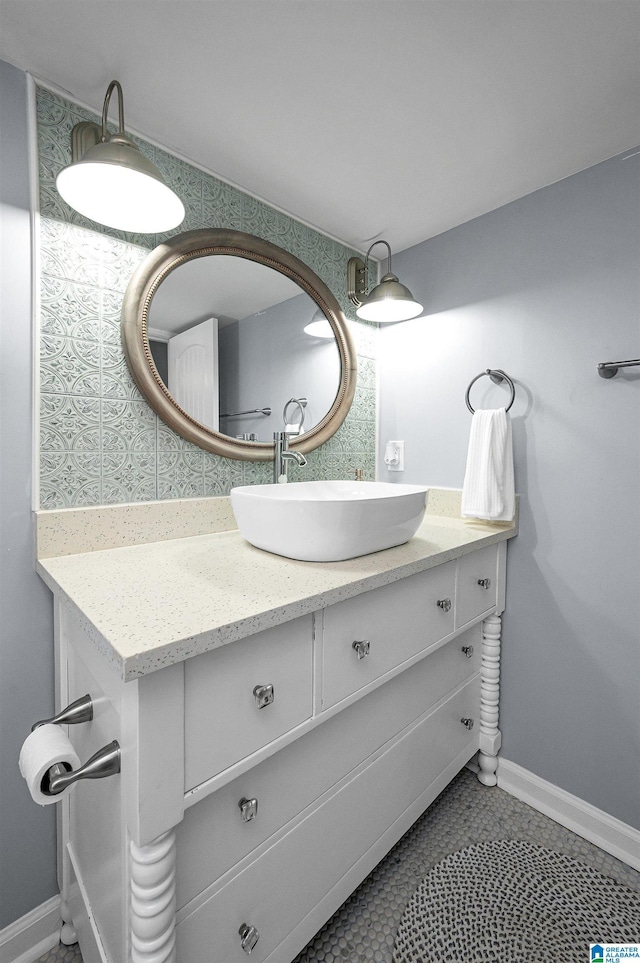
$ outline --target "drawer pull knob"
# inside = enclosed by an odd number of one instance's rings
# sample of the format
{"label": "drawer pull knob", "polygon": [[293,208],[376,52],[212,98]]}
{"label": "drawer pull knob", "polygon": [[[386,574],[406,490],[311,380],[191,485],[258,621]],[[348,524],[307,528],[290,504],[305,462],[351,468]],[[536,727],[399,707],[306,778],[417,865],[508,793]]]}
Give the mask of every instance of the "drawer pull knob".
{"label": "drawer pull knob", "polygon": [[452,604],[450,598],[444,598],[437,601],[437,606],[441,608],[445,612],[450,612]]}
{"label": "drawer pull knob", "polygon": [[249,956],[259,940],[259,931],[253,926],[243,923],[239,929],[239,933],[241,940],[241,946],[244,952]]}
{"label": "drawer pull knob", "polygon": [[241,813],[242,821],[247,822],[251,821],[257,816],[258,808],[258,802],[257,798],[253,798],[249,799],[244,797],[239,800],[238,805]]}
{"label": "drawer pull knob", "polygon": [[474,720],[471,718],[466,718],[462,717],[460,721],[468,730],[472,730],[474,725]]}
{"label": "drawer pull knob", "polygon": [[486,590],[490,589],[491,585],[491,579],[489,578],[483,578],[476,580],[478,581],[478,585]]}
{"label": "drawer pull knob", "polygon": [[353,641],[352,647],[357,654],[359,660],[363,659],[370,654],[370,640],[360,640],[358,641]]}
{"label": "drawer pull knob", "polygon": [[274,702],[274,687],[271,683],[266,685],[258,685],[254,687],[253,692],[256,702],[258,708],[261,709],[269,705]]}
{"label": "drawer pull knob", "polygon": [[467,645],[462,647],[462,651],[468,659],[472,658],[474,651],[474,645]]}

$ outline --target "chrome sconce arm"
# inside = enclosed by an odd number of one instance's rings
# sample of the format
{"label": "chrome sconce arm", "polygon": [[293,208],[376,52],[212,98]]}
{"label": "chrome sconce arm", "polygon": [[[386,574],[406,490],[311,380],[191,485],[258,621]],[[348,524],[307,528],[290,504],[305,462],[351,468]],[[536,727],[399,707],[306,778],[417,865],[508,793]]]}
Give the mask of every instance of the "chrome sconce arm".
{"label": "chrome sconce arm", "polygon": [[[88,150],[101,143],[112,142],[124,143],[128,146],[138,150],[135,144],[126,136],[124,126],[124,108],[122,87],[118,81],[114,80],[109,84],[104,101],[101,121],[101,125],[90,122],[80,122],[73,127],[71,134],[72,164],[81,161]],[[117,90],[118,102],[118,131],[114,134],[109,134],[107,126],[107,119],[111,96],[114,90]]]}

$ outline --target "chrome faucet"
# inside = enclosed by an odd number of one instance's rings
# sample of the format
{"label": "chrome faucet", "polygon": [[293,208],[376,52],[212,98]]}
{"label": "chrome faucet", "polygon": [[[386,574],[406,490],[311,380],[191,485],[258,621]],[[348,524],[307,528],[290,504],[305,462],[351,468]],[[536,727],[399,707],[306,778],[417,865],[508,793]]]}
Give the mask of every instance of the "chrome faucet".
{"label": "chrome faucet", "polygon": [[301,467],[306,466],[307,460],[300,452],[289,449],[289,439],[292,434],[285,431],[274,432],[274,445],[275,449],[274,464],[274,483],[280,483],[287,482],[287,470],[289,461],[294,461]]}

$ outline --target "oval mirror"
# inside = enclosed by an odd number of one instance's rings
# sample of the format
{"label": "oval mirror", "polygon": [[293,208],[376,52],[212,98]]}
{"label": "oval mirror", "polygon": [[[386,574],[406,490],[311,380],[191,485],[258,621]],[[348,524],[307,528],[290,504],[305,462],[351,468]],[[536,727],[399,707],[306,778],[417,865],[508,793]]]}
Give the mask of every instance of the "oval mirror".
{"label": "oval mirror", "polygon": [[298,258],[269,242],[242,232],[204,229],[180,234],[154,249],[135,272],[127,288],[122,308],[122,339],[132,378],[152,408],[175,432],[204,449],[226,457],[247,460],[270,460],[274,458],[273,431],[291,430],[290,446],[304,453],[313,450],[330,438],[344,421],[354,396],[356,376],[356,355],[348,327],[337,300],[318,276]]}

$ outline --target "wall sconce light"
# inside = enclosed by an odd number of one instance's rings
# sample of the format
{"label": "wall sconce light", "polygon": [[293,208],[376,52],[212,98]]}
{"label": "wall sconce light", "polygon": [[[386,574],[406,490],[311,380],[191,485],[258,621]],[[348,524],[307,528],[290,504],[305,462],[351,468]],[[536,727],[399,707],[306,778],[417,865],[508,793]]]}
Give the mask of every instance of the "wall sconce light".
{"label": "wall sconce light", "polygon": [[314,313],[310,321],[304,327],[304,333],[310,336],[323,339],[334,339],[335,335],[330,323],[319,307]]}
{"label": "wall sconce light", "polygon": [[[186,213],[181,200],[166,184],[158,169],[125,134],[122,87],[115,79],[109,85],[104,102],[101,126],[86,121],[75,125],[71,133],[72,163],[61,170],[56,179],[56,185],[60,194],[69,205],[84,216],[106,226],[133,233],[157,233],[171,230],[181,223]],[[107,117],[111,95],[116,87],[118,94],[119,128],[116,133],[110,134],[107,129]]]}
{"label": "wall sconce light", "polygon": [[[349,298],[357,307],[356,314],[360,319],[381,323],[404,321],[417,316],[424,308],[417,302],[407,287],[401,284],[391,270],[391,248],[385,240],[377,240],[369,247],[364,262],[356,257],[349,259],[347,269],[347,285]],[[375,244],[384,244],[388,251],[387,272],[367,296],[369,255]]]}

